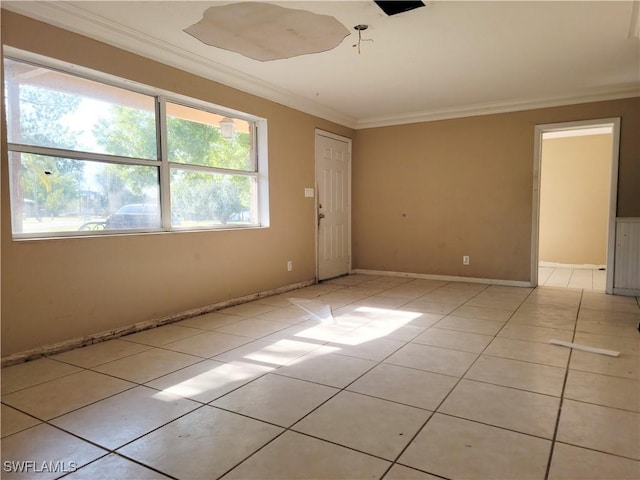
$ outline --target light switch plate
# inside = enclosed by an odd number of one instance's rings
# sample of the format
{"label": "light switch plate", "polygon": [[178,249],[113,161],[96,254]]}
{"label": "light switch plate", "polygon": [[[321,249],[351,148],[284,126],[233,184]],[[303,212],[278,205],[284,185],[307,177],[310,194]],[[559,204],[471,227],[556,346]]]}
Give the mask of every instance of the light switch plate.
{"label": "light switch plate", "polygon": [[304,189],[305,195],[305,197],[312,198],[314,197],[314,188],[306,188]]}

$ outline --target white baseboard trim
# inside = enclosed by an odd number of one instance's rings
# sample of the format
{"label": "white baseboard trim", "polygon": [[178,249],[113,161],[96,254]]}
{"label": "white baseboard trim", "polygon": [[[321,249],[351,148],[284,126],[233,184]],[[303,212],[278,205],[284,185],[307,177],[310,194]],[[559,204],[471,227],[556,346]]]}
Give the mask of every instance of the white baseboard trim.
{"label": "white baseboard trim", "polygon": [[606,265],[588,264],[571,264],[559,263],[540,261],[539,263],[539,267],[548,268],[555,268],[588,269],[593,270],[606,269]]}
{"label": "white baseboard trim", "polygon": [[233,306],[306,287],[318,283],[313,279],[233,299],[228,300],[151,320],[140,322],[134,324],[51,344],[2,357],[1,362],[1,368],[41,357],[59,353],[81,347],[120,337],[129,334],[157,327],[163,325],[179,321]]}
{"label": "white baseboard trim", "polygon": [[613,293],[614,295],[629,296],[631,296],[640,297],[640,289],[635,289],[615,288],[614,286]]}
{"label": "white baseboard trim", "polygon": [[469,277],[464,277],[443,275],[425,274],[387,271],[360,269],[353,269],[352,273],[371,275],[401,277],[423,279],[461,282],[507,286],[522,287],[532,287],[531,282],[527,281],[519,281],[492,279],[488,279]]}

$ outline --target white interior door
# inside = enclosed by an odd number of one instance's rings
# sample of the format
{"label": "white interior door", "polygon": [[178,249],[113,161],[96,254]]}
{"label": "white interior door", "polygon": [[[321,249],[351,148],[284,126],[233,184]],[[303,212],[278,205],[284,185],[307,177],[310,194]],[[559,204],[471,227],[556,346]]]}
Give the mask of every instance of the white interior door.
{"label": "white interior door", "polygon": [[317,195],[318,247],[318,276],[319,280],[331,278],[350,273],[350,256],[351,242],[350,238],[351,164],[351,140],[324,132],[316,131],[316,173]]}

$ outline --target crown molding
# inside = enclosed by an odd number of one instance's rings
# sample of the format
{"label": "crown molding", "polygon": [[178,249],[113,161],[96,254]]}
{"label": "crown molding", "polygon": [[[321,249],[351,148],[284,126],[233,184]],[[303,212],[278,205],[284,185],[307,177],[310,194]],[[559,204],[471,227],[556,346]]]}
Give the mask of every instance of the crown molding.
{"label": "crown molding", "polygon": [[108,44],[121,49],[211,80],[242,91],[351,128],[355,127],[357,119],[272,84],[171,44],[157,39],[64,2],[39,1],[27,2],[14,1],[2,3],[2,8]]}
{"label": "crown molding", "polygon": [[428,110],[358,119],[272,84],[176,46],[144,34],[62,1],[4,1],[1,8],[77,33],[173,67],[192,73],[228,86],[353,129],[363,129],[512,112],[634,97],[640,96],[640,83],[636,83],[572,92],[559,96],[470,105],[436,110]]}
{"label": "crown molding", "polygon": [[466,117],[488,115],[562,106],[635,97],[640,97],[640,83],[631,83],[613,87],[584,90],[578,93],[574,92],[566,95],[543,98],[481,104],[437,110],[421,111],[412,113],[361,119],[356,123],[355,128],[360,129],[383,127]]}

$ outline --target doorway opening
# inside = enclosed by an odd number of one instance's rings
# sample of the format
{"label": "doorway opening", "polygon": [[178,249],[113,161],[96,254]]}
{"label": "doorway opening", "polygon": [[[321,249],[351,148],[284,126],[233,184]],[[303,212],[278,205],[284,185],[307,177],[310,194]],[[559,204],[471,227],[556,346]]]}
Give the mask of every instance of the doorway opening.
{"label": "doorway opening", "polygon": [[619,136],[619,118],[541,125],[536,126],[534,168],[534,216],[531,275],[533,285],[575,288],[612,293],[615,243],[615,229]]}

